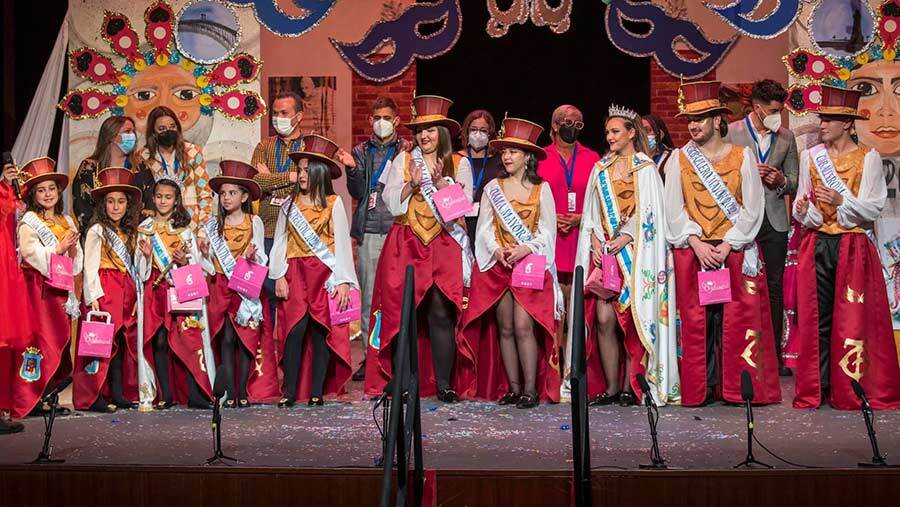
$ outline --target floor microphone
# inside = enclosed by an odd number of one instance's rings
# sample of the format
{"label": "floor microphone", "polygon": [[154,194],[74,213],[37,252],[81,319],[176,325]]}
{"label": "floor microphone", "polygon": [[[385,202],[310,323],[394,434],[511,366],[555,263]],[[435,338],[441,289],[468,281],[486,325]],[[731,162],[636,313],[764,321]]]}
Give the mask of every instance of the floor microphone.
{"label": "floor microphone", "polygon": [[644,398],[644,403],[647,408],[647,415],[651,436],[651,448],[650,452],[651,458],[651,465],[640,464],[638,468],[645,469],[667,469],[666,462],[661,456],[659,449],[657,434],[658,410],[652,396],[652,391],[645,377],[642,373],[637,373],[636,378]]}
{"label": "floor microphone", "polygon": [[870,463],[859,462],[859,467],[871,467],[875,466],[879,467],[888,466],[884,456],[880,454],[874,428],[874,414],[868,401],[864,390],[860,383],[855,379],[850,378],[850,381],[852,389],[861,402],[861,410],[863,414],[873,455]]}
{"label": "floor microphone", "polygon": [[752,410],[752,402],[754,398],[754,389],[750,372],[742,369],[740,383],[741,395],[742,399],[745,403],[747,427],[747,453],[744,461],[734,466],[734,468],[745,466],[749,468],[754,464],[769,468],[774,468],[770,465],[756,460],[753,454],[753,442],[754,422]]}
{"label": "floor microphone", "polygon": [[741,378],[740,383],[742,400],[746,402],[752,402],[754,398],[754,389],[751,376],[748,370],[743,370],[741,374]]}
{"label": "floor microphone", "polygon": [[644,400],[646,405],[650,406],[652,399],[650,388],[648,383],[645,377],[642,373],[638,373],[636,376],[637,381],[641,390],[644,395]]}

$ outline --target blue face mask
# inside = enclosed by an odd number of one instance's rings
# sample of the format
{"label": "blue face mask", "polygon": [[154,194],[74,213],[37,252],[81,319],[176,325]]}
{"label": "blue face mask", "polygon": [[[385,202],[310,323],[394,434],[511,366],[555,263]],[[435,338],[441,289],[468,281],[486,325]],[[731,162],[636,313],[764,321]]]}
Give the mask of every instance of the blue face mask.
{"label": "blue face mask", "polygon": [[121,140],[119,141],[118,146],[121,150],[126,155],[131,153],[135,148],[136,144],[136,134],[130,133],[125,132],[120,134]]}
{"label": "blue face mask", "polygon": [[657,143],[656,136],[651,134],[648,138],[649,149],[654,151],[657,147]]}

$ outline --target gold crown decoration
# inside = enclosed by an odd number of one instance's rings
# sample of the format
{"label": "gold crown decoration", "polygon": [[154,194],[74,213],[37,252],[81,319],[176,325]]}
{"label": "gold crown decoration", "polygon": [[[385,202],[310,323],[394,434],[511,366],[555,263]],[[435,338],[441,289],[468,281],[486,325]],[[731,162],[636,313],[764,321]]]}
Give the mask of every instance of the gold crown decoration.
{"label": "gold crown decoration", "polygon": [[501,127],[498,133],[498,138],[502,139],[503,138],[505,137],[505,122],[508,117],[508,111],[505,111],[503,119],[501,122]]}
{"label": "gold crown decoration", "polygon": [[617,104],[611,104],[608,110],[608,115],[610,118],[615,117],[619,117],[627,119],[632,121],[636,121],[638,114],[634,111],[630,109],[616,105]]}
{"label": "gold crown decoration", "polygon": [[411,112],[411,116],[414,120],[415,119],[417,115],[415,105],[416,90],[414,88],[412,96],[414,98],[412,99],[410,104]]}
{"label": "gold crown decoration", "polygon": [[677,97],[677,103],[679,111],[683,113],[686,109],[685,96],[683,90],[684,81],[683,74],[679,75],[679,80],[680,78]]}

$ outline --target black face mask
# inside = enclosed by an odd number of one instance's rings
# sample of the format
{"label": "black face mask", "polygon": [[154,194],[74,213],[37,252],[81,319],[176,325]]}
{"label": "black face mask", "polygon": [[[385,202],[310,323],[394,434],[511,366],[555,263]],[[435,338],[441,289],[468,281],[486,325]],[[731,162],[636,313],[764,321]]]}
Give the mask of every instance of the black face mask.
{"label": "black face mask", "polygon": [[166,147],[170,147],[174,146],[177,141],[178,136],[178,132],[175,130],[168,130],[157,134],[157,140],[160,145]]}
{"label": "black face mask", "polygon": [[559,135],[561,139],[565,142],[570,144],[575,143],[580,133],[580,130],[576,129],[574,125],[572,126],[561,126],[559,129]]}

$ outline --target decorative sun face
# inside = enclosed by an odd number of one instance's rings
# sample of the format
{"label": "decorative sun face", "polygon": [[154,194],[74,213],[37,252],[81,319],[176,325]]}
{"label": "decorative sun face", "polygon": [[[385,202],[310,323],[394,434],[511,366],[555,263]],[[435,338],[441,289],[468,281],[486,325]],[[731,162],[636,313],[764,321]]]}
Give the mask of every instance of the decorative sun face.
{"label": "decorative sun face", "polygon": [[189,131],[201,116],[199,98],[203,94],[192,73],[181,66],[170,64],[162,67],[154,65],[137,74],[126,89],[127,102],[124,107],[124,114],[135,119],[137,131],[145,134],[146,118],[155,107],[164,106],[171,108],[177,115],[184,131]]}
{"label": "decorative sun face", "polygon": [[883,156],[895,156],[900,154],[900,61],[878,60],[867,64],[853,71],[848,82],[848,87],[863,92],[858,105],[861,113],[868,116],[869,120],[856,120],[856,129],[861,143],[876,150]]}

